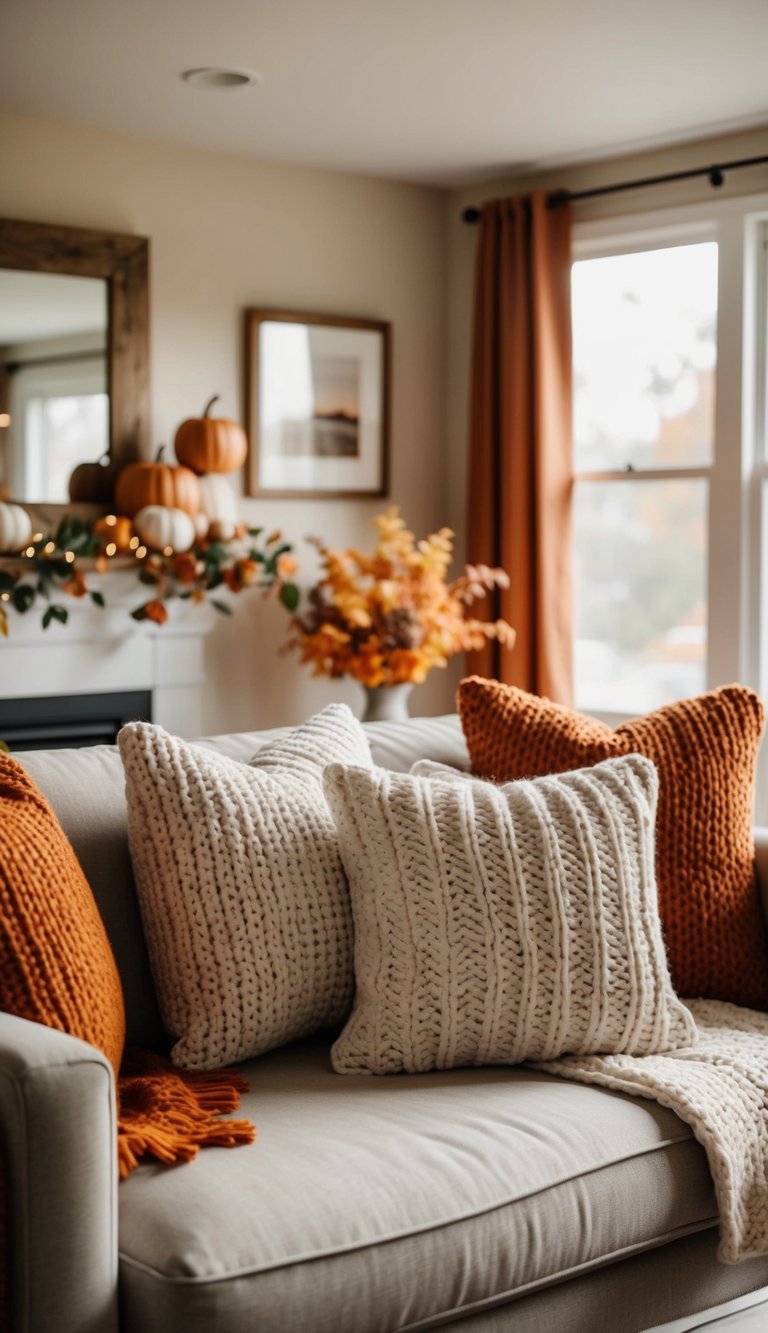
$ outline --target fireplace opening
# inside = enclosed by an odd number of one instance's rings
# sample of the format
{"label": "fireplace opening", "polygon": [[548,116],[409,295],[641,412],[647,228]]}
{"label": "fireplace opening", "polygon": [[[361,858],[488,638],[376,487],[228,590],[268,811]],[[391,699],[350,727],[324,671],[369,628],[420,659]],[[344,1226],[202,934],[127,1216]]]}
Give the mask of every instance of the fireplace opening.
{"label": "fireplace opening", "polygon": [[128,720],[152,721],[152,705],[151,690],[17,699],[0,699],[0,737],[12,751],[38,749],[71,748],[100,744],[113,744],[120,729]]}

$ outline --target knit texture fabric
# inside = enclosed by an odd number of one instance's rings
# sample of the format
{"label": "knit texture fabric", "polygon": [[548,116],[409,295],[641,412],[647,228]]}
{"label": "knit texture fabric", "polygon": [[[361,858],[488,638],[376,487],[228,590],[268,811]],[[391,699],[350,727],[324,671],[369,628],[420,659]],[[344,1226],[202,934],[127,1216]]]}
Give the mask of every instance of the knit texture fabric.
{"label": "knit texture fabric", "polygon": [[474,773],[502,782],[564,771],[630,752],[643,753],[655,762],[659,776],[659,802],[656,835],[659,904],[673,983],[681,995],[721,999],[756,1009],[768,1009],[768,956],[755,876],[752,824],[755,769],[764,716],[761,702],[753,691],[735,684],[668,706],[613,729],[603,723],[510,686],[473,677],[460,683],[458,705]]}
{"label": "knit texture fabric", "polygon": [[125,1022],[121,982],[102,920],[88,884],[73,851],[51,807],[17,760],[0,752],[0,1009],[77,1037],[97,1047],[107,1056],[117,1076],[125,1038]]}
{"label": "knit texture fabric", "polygon": [[658,1051],[693,1041],[691,1016],[671,988],[658,918],[653,861],[653,834],[658,780],[651,761],[633,755],[578,772],[501,787],[466,777],[452,780],[330,766],[324,781],[350,886],[354,916],[356,997],[352,1015],[331,1053],[336,1071],[383,1073],[550,1058],[559,1052]]}
{"label": "knit texture fabric", "polygon": [[[82,1039],[105,1053],[117,1076],[121,1068],[125,1030],[122,985],[98,908],[73,850],[47,800],[15,759],[0,753],[0,1009]],[[130,1051],[117,1083],[119,1175],[126,1176],[146,1153],[168,1163],[190,1160],[204,1143],[233,1144],[253,1140],[254,1128],[245,1121],[220,1121],[220,1114],[235,1110],[245,1083],[239,1076],[224,1070],[209,1076],[182,1075],[150,1052]],[[136,1080],[141,1080],[142,1092],[138,1097]]]}
{"label": "knit texture fabric", "polygon": [[718,1202],[720,1229],[719,1259],[732,1263],[768,1254],[768,1016],[718,1001],[692,1000],[689,1006],[696,1023],[697,1043],[690,1048],[639,1058],[628,1055],[569,1057],[540,1066],[548,1073],[654,1100],[672,1110],[689,1125],[706,1152]]}
{"label": "knit texture fabric", "polygon": [[350,904],[334,826],[322,790],[323,767],[332,760],[370,766],[370,750],[362,728],[346,705],[332,705],[302,726],[269,744],[248,766],[173,737],[157,726],[132,722],[121,731],[118,742],[125,767],[129,839],[144,926],[164,1024],[175,1040],[172,1061],[187,1068],[205,1070],[257,1055],[347,1016],[352,994],[352,925]]}

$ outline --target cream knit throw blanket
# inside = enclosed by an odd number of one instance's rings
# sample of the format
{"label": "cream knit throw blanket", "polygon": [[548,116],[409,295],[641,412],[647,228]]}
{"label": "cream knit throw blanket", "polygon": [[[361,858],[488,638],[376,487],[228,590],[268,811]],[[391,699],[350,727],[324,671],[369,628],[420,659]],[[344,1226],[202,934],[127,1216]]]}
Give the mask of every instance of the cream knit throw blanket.
{"label": "cream knit throw blanket", "polygon": [[687,1002],[697,1024],[698,1044],[660,1055],[569,1056],[535,1066],[552,1074],[655,1100],[673,1111],[689,1125],[706,1152],[715,1187],[720,1217],[720,1260],[733,1263],[768,1253],[768,1015],[717,1001],[698,1000]]}

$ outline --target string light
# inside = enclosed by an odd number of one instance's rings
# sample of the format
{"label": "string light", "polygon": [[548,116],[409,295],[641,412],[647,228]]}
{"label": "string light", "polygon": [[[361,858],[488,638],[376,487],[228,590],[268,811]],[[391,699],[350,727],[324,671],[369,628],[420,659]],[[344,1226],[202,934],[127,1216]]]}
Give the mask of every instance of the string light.
{"label": "string light", "polygon": [[34,546],[28,546],[23,553],[26,557],[31,558],[35,556],[35,550]]}
{"label": "string light", "polygon": [[163,554],[165,557],[169,557],[173,555],[173,548],[171,545],[167,545],[167,546],[163,548]]}
{"label": "string light", "polygon": [[115,555],[117,551],[117,545],[113,542],[109,542],[105,548],[105,553],[107,557],[111,557]]}
{"label": "string light", "polygon": [[41,532],[35,532],[32,537],[32,542],[35,543],[42,541],[43,533]]}
{"label": "string light", "polygon": [[51,540],[45,545],[43,549],[45,554],[52,554],[55,550],[55,543]]}
{"label": "string light", "polygon": [[140,539],[135,535],[130,538],[129,544],[129,548],[134,551],[136,551],[140,544]]}
{"label": "string light", "polygon": [[143,559],[147,554],[147,546],[141,545],[136,549],[135,554],[137,559]]}
{"label": "string light", "polygon": [[105,517],[105,524],[108,526],[115,526],[117,522],[117,518],[114,514],[110,514]]}
{"label": "string light", "polygon": [[0,601],[6,602],[10,600],[10,594],[7,592],[3,592],[0,596]]}
{"label": "string light", "polygon": [[70,550],[65,552],[64,558],[70,564],[74,563],[76,557],[74,552]]}

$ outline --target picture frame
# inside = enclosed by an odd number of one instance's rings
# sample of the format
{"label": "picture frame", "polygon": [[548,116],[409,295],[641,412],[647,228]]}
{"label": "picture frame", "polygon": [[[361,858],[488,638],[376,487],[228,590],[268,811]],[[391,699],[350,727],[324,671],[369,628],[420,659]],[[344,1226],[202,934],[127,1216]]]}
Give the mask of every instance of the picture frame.
{"label": "picture frame", "polygon": [[251,307],[245,313],[245,417],[249,443],[247,495],[262,498],[353,498],[385,496],[388,489],[391,341],[391,324],[386,321]]}

